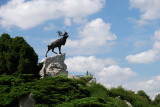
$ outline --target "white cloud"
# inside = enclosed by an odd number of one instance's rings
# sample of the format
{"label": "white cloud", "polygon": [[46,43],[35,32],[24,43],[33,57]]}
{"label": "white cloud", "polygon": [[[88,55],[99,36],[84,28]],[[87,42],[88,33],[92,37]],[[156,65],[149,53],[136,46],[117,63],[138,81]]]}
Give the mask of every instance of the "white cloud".
{"label": "white cloud", "polygon": [[73,21],[74,22],[78,24],[83,24],[87,23],[87,19],[83,17],[79,17],[81,16],[74,18]]}
{"label": "white cloud", "polygon": [[71,22],[70,18],[66,18],[65,21],[65,25],[70,26],[71,26]]}
{"label": "white cloud", "polygon": [[102,59],[97,58],[93,56],[86,57],[80,56],[76,56],[78,57],[74,57],[66,59],[65,63],[67,64],[67,70],[72,73],[79,72],[84,72],[88,71],[93,74],[94,74],[97,80],[97,82],[99,82],[107,86],[108,87],[115,86],[113,87],[118,86],[124,84],[121,82],[124,82],[132,77],[136,76],[137,75],[135,71],[134,73],[130,68],[122,68],[119,66],[117,64],[114,60],[110,58]]}
{"label": "white cloud", "polygon": [[102,70],[106,65],[116,64],[116,62],[112,59],[111,58],[105,59],[100,59],[96,58],[93,56],[85,57],[81,56],[77,56],[75,57],[66,59],[65,63],[66,63],[68,68],[67,68],[69,72],[87,72],[85,71],[94,72],[98,72]]}
{"label": "white cloud", "polygon": [[117,65],[111,65],[111,66],[103,68],[101,72],[97,73],[97,77],[99,82],[105,84],[106,87],[114,87],[122,85],[122,83],[120,83],[130,79],[132,77],[137,75],[135,71],[134,73],[130,68],[122,68]]}
{"label": "white cloud", "polygon": [[155,41],[160,41],[160,30],[156,31],[155,30],[154,37]]}
{"label": "white cloud", "polygon": [[91,45],[90,42],[97,43],[95,44],[91,44],[95,46],[98,45],[103,45],[105,44],[107,40],[115,40],[117,38],[114,33],[113,35],[110,31],[111,25],[109,23],[105,23],[101,18],[96,18],[98,19],[93,20],[84,26],[84,27],[80,32],[80,34],[79,34],[81,38],[83,38],[82,42],[82,46]]}
{"label": "white cloud", "polygon": [[44,27],[45,32],[46,31],[49,31],[55,29],[56,28],[51,22],[48,26]]}
{"label": "white cloud", "polygon": [[130,89],[136,91],[140,90],[144,90],[153,100],[155,96],[159,93],[160,93],[160,83],[159,85],[160,81],[160,76],[155,76],[157,77],[154,77],[150,79],[144,81],[140,81],[132,83],[129,83],[124,86],[125,88]]}
{"label": "white cloud", "polygon": [[160,0],[130,0],[130,4],[131,8],[138,8],[142,14],[141,13],[140,20],[136,21],[138,24],[142,25],[147,24],[147,21],[152,20],[160,19],[160,15],[159,12],[160,8],[159,3],[160,5]]}
{"label": "white cloud", "polygon": [[108,50],[112,44],[112,43],[108,41],[112,41],[116,39],[117,38],[116,35],[110,32],[111,25],[109,23],[105,23],[101,18],[96,18],[98,19],[93,20],[90,22],[89,22],[83,27],[79,30],[79,40],[68,40],[66,46],[67,48],[74,49],[76,53],[83,54],[87,54],[102,53],[108,51]]}
{"label": "white cloud", "polygon": [[153,62],[157,60],[157,57],[159,60],[160,56],[159,53],[160,55],[160,42],[155,42],[155,43],[152,49],[148,50],[149,51],[142,52],[138,54],[134,55],[128,55],[126,58],[127,61],[131,63],[147,63],[145,64]]}
{"label": "white cloud", "polygon": [[145,63],[145,64],[153,62],[160,59],[160,41],[159,43],[160,37],[160,31],[159,30],[155,32],[154,35],[155,42],[152,49],[151,49],[147,51],[145,51],[135,55],[128,55],[126,58],[127,61],[131,63]]}
{"label": "white cloud", "polygon": [[152,98],[156,96],[157,93],[160,93],[160,83],[159,85],[160,81],[160,76],[155,76],[157,77],[154,77],[149,80],[142,82],[138,84],[139,90],[142,89],[152,97]]}
{"label": "white cloud", "polygon": [[[70,39],[72,35],[72,38],[73,38],[74,35],[69,32],[69,38],[68,38],[64,49],[64,46],[62,46],[62,52],[66,52],[69,55],[87,55],[100,54],[104,54],[112,49],[113,49],[114,42],[113,42],[117,37],[116,35],[111,32],[110,31],[111,25],[109,23],[105,23],[101,18],[96,18],[98,19],[93,20],[80,28],[76,31],[78,31],[77,35],[74,36],[78,38],[77,39]],[[47,38],[41,42],[45,42],[45,46],[58,38]],[[50,24],[44,28],[44,30],[48,30],[57,29],[53,24]],[[48,53],[52,53],[51,51]],[[57,51],[56,49],[55,51]]]}
{"label": "white cloud", "polygon": [[140,90],[144,90],[147,94],[153,98],[159,93],[160,93],[160,76],[153,77],[153,78],[141,81],[141,80],[131,82],[130,80],[135,79],[133,78],[137,76],[137,73],[132,70],[131,68],[121,67],[112,59],[110,58],[103,59],[97,58],[93,56],[86,57],[80,56],[76,56],[78,57],[67,58],[65,62],[66,63],[68,68],[67,69],[70,73],[77,72],[86,72],[87,70],[95,76],[97,80],[97,82],[99,82],[104,85],[108,88],[120,86],[120,85],[125,88],[129,90],[137,91]]}
{"label": "white cloud", "polygon": [[21,28],[22,29],[26,29],[34,27],[43,23],[46,21],[56,19],[61,17],[77,19],[80,15],[82,19],[83,18],[84,18],[99,11],[103,6],[105,2],[105,0],[34,0],[30,1],[20,0],[12,0],[5,4],[0,7],[0,22],[1,26],[5,28],[9,28],[12,26],[16,26]]}

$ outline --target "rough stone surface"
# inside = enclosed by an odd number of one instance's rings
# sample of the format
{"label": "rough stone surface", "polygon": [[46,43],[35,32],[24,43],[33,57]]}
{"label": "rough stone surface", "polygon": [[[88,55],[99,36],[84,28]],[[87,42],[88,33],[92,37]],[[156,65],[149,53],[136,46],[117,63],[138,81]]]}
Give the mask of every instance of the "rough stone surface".
{"label": "rough stone surface", "polygon": [[96,78],[92,78],[89,82],[90,83],[96,83]]}
{"label": "rough stone surface", "polygon": [[127,107],[132,107],[131,103],[126,100],[123,101],[129,106]]}
{"label": "rough stone surface", "polygon": [[[126,100],[122,100],[129,106],[127,107],[132,107],[131,103]],[[121,96],[118,96],[115,98],[120,99],[121,99]]]}
{"label": "rough stone surface", "polygon": [[65,54],[59,54],[55,55],[51,57],[44,58],[41,62],[43,62],[43,66],[41,70],[40,69],[40,74],[42,78],[48,76],[53,76],[51,77],[56,76],[59,74],[64,73],[68,75],[68,71],[66,71],[67,67],[65,63],[64,62],[65,58]]}
{"label": "rough stone surface", "polygon": [[35,101],[33,97],[33,93],[31,93],[26,96],[20,99],[19,100],[19,107],[34,107],[35,105]]}
{"label": "rough stone surface", "polygon": [[75,77],[71,74],[68,74],[68,78],[73,79]]}
{"label": "rough stone surface", "polygon": [[80,77],[78,76],[74,76],[74,79],[79,80],[80,80]]}

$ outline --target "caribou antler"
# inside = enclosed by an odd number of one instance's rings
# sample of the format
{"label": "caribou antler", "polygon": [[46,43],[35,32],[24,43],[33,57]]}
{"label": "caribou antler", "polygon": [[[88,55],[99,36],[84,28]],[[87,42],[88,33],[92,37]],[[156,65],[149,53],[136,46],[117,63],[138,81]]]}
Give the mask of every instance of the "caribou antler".
{"label": "caribou antler", "polygon": [[59,31],[57,32],[59,36],[64,36],[61,31]]}

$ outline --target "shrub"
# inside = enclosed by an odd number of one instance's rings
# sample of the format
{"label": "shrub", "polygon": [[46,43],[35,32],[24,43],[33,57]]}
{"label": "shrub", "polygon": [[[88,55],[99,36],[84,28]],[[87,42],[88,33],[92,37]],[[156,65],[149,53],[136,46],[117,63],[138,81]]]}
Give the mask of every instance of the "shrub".
{"label": "shrub", "polygon": [[85,97],[89,97],[90,95],[89,91],[85,88],[80,85],[80,87],[78,84],[76,80],[68,79],[69,78],[57,77],[45,77],[45,78],[38,80],[37,80],[33,82],[28,84],[28,86],[31,86],[32,92],[36,100],[37,104],[45,104],[49,105],[62,103],[63,102],[67,102],[76,99],[84,98]]}
{"label": "shrub", "polygon": [[57,76],[62,77],[67,78],[68,74],[64,73],[57,74],[59,75]]}
{"label": "shrub", "polygon": [[132,104],[132,106],[137,107],[148,107],[149,104],[147,100],[137,95],[132,91],[125,90],[125,89],[120,86],[121,87],[115,88],[110,89],[112,90],[108,90],[108,93],[110,97],[116,97],[120,96],[121,101],[122,100],[126,100]]}
{"label": "shrub", "polygon": [[107,106],[105,100],[101,98],[91,97],[87,97],[85,98],[74,100],[69,103],[60,104],[55,107],[106,107]]}
{"label": "shrub", "polygon": [[88,82],[92,79],[93,79],[93,75],[87,71],[85,76],[81,77],[84,78],[85,81]]}
{"label": "shrub", "polygon": [[103,98],[91,97],[85,97],[87,98],[77,99],[70,102],[57,105],[55,106],[58,107],[129,107],[125,104],[126,103],[118,99],[111,98],[108,100],[104,100]]}
{"label": "shrub", "polygon": [[83,77],[87,83],[88,82],[92,79],[93,79],[93,76],[91,75],[86,76]]}
{"label": "shrub", "polygon": [[47,105],[49,106],[53,106],[60,103],[67,102],[77,99],[86,98],[84,97],[89,97],[90,95],[89,91],[85,88],[81,86],[78,85],[77,81],[71,79],[60,77],[47,77],[39,80],[35,80],[31,82],[24,83],[25,80],[22,79],[18,77],[3,75],[0,79],[0,84],[3,84],[1,85],[0,86],[0,106],[17,106],[18,104],[18,99],[30,93],[33,93],[33,95],[36,101],[37,106],[42,106],[42,107]]}
{"label": "shrub", "polygon": [[106,100],[107,100],[109,95],[108,96],[107,90],[104,86],[100,84],[93,83],[89,85],[91,86],[88,87],[89,92],[90,90],[91,96],[92,97],[97,97],[102,98]]}
{"label": "shrub", "polygon": [[19,98],[24,95],[27,95],[29,92],[29,90],[25,88],[26,86],[27,85],[23,83],[25,80],[21,78],[10,75],[4,75],[4,74],[0,76],[0,106],[5,107],[11,107],[18,106],[18,98]]}

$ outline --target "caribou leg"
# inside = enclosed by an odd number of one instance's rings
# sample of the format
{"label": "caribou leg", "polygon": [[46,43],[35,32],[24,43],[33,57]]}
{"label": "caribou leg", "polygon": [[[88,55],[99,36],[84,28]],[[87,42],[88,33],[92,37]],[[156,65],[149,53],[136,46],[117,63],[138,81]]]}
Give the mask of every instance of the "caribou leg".
{"label": "caribou leg", "polygon": [[46,57],[47,57],[47,53],[48,53],[50,49],[48,49],[46,53]]}
{"label": "caribou leg", "polygon": [[61,46],[57,48],[59,48],[59,54],[63,54],[61,52]]}
{"label": "caribou leg", "polygon": [[58,53],[54,52],[54,49],[53,47],[52,52],[53,52],[56,54]]}

